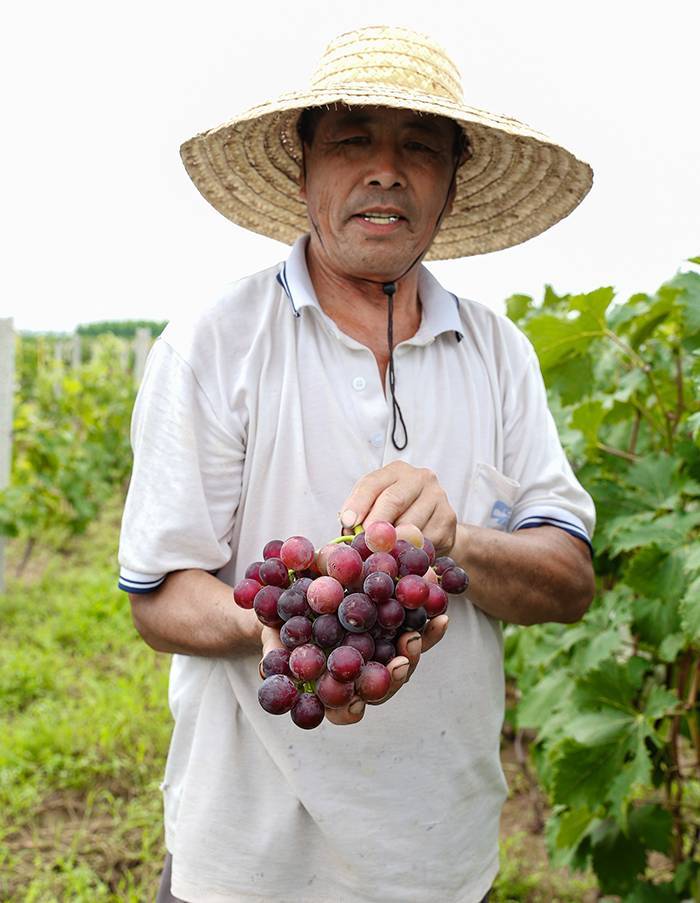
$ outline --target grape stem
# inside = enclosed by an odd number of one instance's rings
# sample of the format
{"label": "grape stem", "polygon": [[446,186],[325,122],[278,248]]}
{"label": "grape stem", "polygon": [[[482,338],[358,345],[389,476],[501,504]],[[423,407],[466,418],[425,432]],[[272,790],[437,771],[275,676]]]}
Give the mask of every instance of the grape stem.
{"label": "grape stem", "polygon": [[328,544],[351,543],[355,537],[364,531],[364,529],[361,525],[357,525],[353,530],[351,534],[340,536],[333,539]]}
{"label": "grape stem", "polygon": [[302,684],[303,691],[307,693],[314,694],[315,692],[315,683],[311,681],[307,681]]}

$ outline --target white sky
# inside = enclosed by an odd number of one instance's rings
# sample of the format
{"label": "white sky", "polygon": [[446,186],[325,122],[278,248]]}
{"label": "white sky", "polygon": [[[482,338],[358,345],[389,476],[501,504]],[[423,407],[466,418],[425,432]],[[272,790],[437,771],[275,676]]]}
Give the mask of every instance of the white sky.
{"label": "white sky", "polygon": [[177,152],[182,141],[224,121],[253,104],[305,85],[327,42],[338,33],[366,24],[401,24],[429,33],[447,49],[463,74],[466,104],[511,115],[550,135],[594,167],[594,189],[575,212],[545,234],[507,251],[429,266],[450,290],[501,309],[506,296],[521,291],[540,297],[546,281],[562,292],[580,292],[611,283],[623,295],[653,290],[700,250],[700,84],[698,60],[700,4],[693,0],[670,0],[665,6],[644,0],[590,0],[584,3],[489,0],[478,3],[415,0],[233,3],[214,0],[155,0],[24,2],[8,7],[0,40],[0,71],[4,92],[0,125],[3,171],[0,286],[0,316],[14,316],[17,329],[70,330],[83,321],[130,318],[167,319],[180,309],[205,303],[226,283],[284,258],[287,247],[233,226],[203,200],[186,175]]}

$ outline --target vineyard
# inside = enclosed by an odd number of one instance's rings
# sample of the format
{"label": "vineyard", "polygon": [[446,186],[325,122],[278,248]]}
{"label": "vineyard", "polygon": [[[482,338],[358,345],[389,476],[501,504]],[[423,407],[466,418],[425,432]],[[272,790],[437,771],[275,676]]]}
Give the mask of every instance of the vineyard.
{"label": "vineyard", "polygon": [[[639,294],[623,302],[607,287],[582,295],[559,296],[548,287],[540,304],[523,295],[508,299],[507,313],[535,345],[562,440],[578,477],[595,499],[598,519],[594,541],[597,594],[591,609],[579,624],[505,628],[508,711],[503,737],[505,766],[513,795],[523,803],[518,825],[546,843],[550,865],[538,868],[520,833],[505,838],[501,873],[492,897],[496,901],[700,901],[700,273],[693,269],[676,274],[653,294]],[[0,594],[0,719],[0,899],[11,901],[94,900],[135,901],[151,897],[162,854],[158,789],[170,727],[165,695],[167,658],[144,647],[131,627],[125,598],[115,590],[115,549],[119,512],[130,469],[129,426],[137,379],[131,337],[112,333],[81,334],[77,353],[49,337],[17,337],[10,484],[0,491],[0,533],[8,538],[7,591]]]}

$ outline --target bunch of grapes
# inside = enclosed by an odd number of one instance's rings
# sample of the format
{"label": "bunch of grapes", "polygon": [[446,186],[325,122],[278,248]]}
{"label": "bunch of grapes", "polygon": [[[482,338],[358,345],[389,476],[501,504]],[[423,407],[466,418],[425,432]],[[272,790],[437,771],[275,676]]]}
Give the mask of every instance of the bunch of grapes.
{"label": "bunch of grapes", "polygon": [[291,713],[292,721],[305,730],[319,726],[327,709],[345,706],[356,694],[366,701],[378,701],[386,695],[391,679],[387,665],[396,655],[396,641],[403,632],[423,632],[429,620],[447,611],[448,595],[465,592],[469,582],[467,575],[450,557],[436,557],[432,543],[413,525],[394,526],[387,522],[376,522],[353,537],[339,537],[316,552],[312,543],[302,535],[266,543],[262,560],[252,563],[234,589],[235,602],[244,609],[253,609],[263,625],[279,629],[284,648],[271,650],[261,663],[263,681],[258,694],[260,705],[271,714]]}

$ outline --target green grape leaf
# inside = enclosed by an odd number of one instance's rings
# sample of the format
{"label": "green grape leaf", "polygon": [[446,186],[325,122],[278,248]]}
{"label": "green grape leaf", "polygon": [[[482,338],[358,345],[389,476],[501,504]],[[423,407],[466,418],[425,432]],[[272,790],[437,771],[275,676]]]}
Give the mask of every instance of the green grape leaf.
{"label": "green grape leaf", "polygon": [[634,835],[648,848],[667,855],[670,851],[673,822],[671,814],[659,804],[647,804],[632,810],[629,816],[629,832]]}
{"label": "green grape leaf", "polygon": [[628,836],[611,820],[606,820],[591,833],[592,849],[592,863],[603,893],[622,894],[629,892],[635,882],[635,877],[644,870],[646,863],[646,850],[637,837]]}
{"label": "green grape leaf", "polygon": [[596,668],[613,653],[620,649],[623,641],[619,629],[615,626],[601,632],[594,632],[592,637],[590,627],[586,632],[585,641],[579,643],[576,648],[574,661],[577,673],[583,674]]}
{"label": "green grape leaf", "polygon": [[679,652],[686,645],[686,639],[683,633],[677,632],[665,636],[662,640],[658,648],[658,656],[660,660],[671,664],[676,658]]}
{"label": "green grape leaf", "polygon": [[682,309],[682,317],[685,334],[691,335],[700,331],[700,274],[691,271],[677,274],[667,285],[679,291],[679,302]]}
{"label": "green grape leaf", "polygon": [[622,826],[626,828],[626,813],[629,802],[640,794],[646,792],[651,782],[651,761],[644,741],[645,733],[643,728],[638,731],[635,750],[632,759],[624,763],[606,791],[606,799],[611,805],[611,812]]}
{"label": "green grape leaf", "polygon": [[668,882],[660,883],[654,883],[642,881],[635,883],[631,892],[624,897],[622,903],[679,903],[679,899],[672,883]]}
{"label": "green grape leaf", "polygon": [[520,294],[515,294],[506,299],[506,313],[509,319],[516,323],[523,319],[531,310],[533,306],[533,300],[531,296]]}
{"label": "green grape leaf", "polygon": [[700,265],[700,257],[692,257],[687,259],[687,261],[696,264]]}
{"label": "green grape leaf", "polygon": [[678,706],[678,698],[673,692],[660,685],[653,685],[645,702],[643,711],[646,718],[650,723],[668,714]]}
{"label": "green grape leaf", "polygon": [[631,465],[627,474],[626,482],[643,500],[646,507],[653,508],[674,507],[680,490],[682,489],[683,478],[678,474],[682,461],[663,454],[645,456]]}
{"label": "green grape leaf", "polygon": [[553,314],[542,314],[532,319],[528,325],[528,334],[535,348],[543,371],[547,370],[567,358],[587,353],[592,343],[603,336],[604,330],[591,314],[582,313],[575,319],[564,319]]}
{"label": "green grape leaf", "polygon": [[565,703],[570,695],[572,686],[572,681],[566,681],[565,675],[559,668],[549,673],[531,688],[524,693],[519,703],[516,714],[516,722],[518,727],[538,728],[551,716],[553,709]]}
{"label": "green grape leaf", "polygon": [[694,643],[700,643],[700,575],[689,586],[679,604],[679,610],[682,628],[689,642]]}
{"label": "green grape leaf", "polygon": [[605,794],[618,773],[622,764],[623,754],[620,744],[616,741],[603,745],[589,747],[570,738],[565,738],[554,746],[551,751],[552,792],[555,801],[571,806],[585,806],[605,798]]}
{"label": "green grape leaf", "polygon": [[549,371],[547,382],[548,389],[558,392],[564,405],[571,405],[588,394],[588,389],[594,387],[593,360],[589,354],[584,354],[563,361],[555,368]]}
{"label": "green grape leaf", "polygon": [[700,524],[700,511],[686,512],[663,515],[653,520],[651,512],[618,519],[614,525],[608,524],[608,532],[610,536],[610,550],[613,555],[647,545],[655,544],[662,550],[670,551],[683,544],[690,532]]}
{"label": "green grape leaf", "polygon": [[560,848],[577,847],[587,832],[595,818],[594,814],[586,805],[569,811],[559,816],[558,827],[554,840],[555,845]]}
{"label": "green grape leaf", "polygon": [[579,710],[609,708],[636,716],[636,711],[631,701],[641,686],[644,672],[637,665],[634,657],[626,662],[609,661],[599,668],[584,675],[577,681],[572,700]]}
{"label": "green grape leaf", "polygon": [[642,642],[658,647],[666,637],[681,632],[681,622],[678,599],[663,601],[652,598],[643,597],[636,600],[633,617],[633,630],[639,637]]}
{"label": "green grape leaf", "polygon": [[656,546],[646,546],[638,551],[630,560],[624,572],[625,582],[641,595],[662,601],[675,602],[683,592],[686,581],[683,556],[676,551],[669,553],[662,551]]}
{"label": "green grape leaf", "polygon": [[591,401],[586,401],[574,408],[573,413],[569,422],[571,427],[582,432],[589,446],[595,446],[598,441],[598,437],[601,426],[608,412],[606,403],[599,400],[593,400]]}
{"label": "green grape leaf", "polygon": [[611,742],[623,740],[635,726],[637,720],[633,714],[611,708],[603,708],[593,713],[585,713],[576,715],[570,719],[567,725],[567,734],[579,743],[591,746],[610,744]]}

